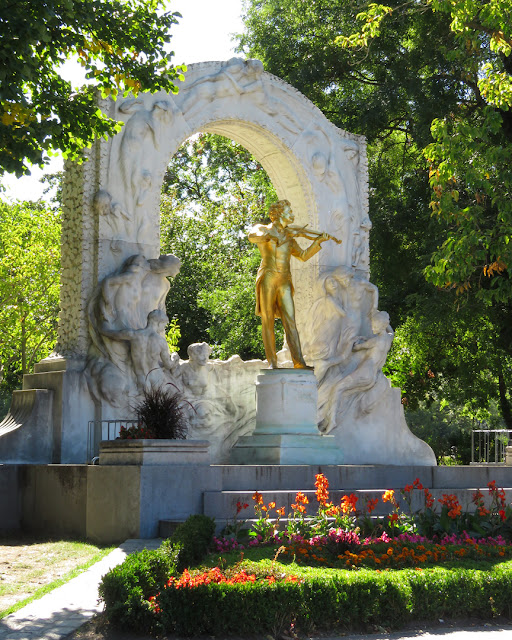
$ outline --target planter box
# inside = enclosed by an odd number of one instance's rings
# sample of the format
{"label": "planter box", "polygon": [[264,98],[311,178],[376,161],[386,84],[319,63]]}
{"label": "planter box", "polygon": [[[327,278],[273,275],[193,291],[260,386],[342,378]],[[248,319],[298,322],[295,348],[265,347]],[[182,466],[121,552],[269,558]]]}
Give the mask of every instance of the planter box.
{"label": "planter box", "polygon": [[156,439],[124,440],[100,441],[99,456],[99,465],[185,465],[210,464],[209,447],[210,442],[206,440]]}

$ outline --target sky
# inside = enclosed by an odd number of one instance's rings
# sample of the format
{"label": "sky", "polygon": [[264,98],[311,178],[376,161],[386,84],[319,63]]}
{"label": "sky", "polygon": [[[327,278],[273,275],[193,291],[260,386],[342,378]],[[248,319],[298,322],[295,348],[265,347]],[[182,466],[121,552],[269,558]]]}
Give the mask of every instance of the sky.
{"label": "sky", "polygon": [[[236,43],[232,41],[232,34],[242,32],[242,0],[177,0],[173,0],[168,4],[171,11],[178,11],[182,16],[172,30],[171,48],[175,53],[174,64],[226,60],[236,55],[234,51]],[[1,180],[6,189],[2,197],[11,200],[36,200],[43,196],[44,185],[39,182],[43,172],[37,167],[33,167],[31,176],[18,179],[13,175],[7,175]],[[63,76],[78,86],[83,83],[83,74],[78,64],[70,63],[64,66]],[[53,158],[45,172],[50,173],[58,171],[62,168],[62,158]]]}

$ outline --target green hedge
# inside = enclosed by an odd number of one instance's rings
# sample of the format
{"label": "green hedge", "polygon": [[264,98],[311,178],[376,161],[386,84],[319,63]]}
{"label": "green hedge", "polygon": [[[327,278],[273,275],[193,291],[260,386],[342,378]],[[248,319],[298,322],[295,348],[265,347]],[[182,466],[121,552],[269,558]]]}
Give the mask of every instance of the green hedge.
{"label": "green hedge", "polygon": [[164,545],[169,544],[173,546],[178,544],[181,548],[178,559],[178,571],[182,572],[186,568],[193,566],[201,562],[207,553],[215,531],[215,524],[212,518],[202,515],[190,515],[185,522],[180,524],[170,538]]}
{"label": "green hedge", "polygon": [[211,518],[201,515],[189,516],[186,522],[179,525],[171,538],[163,543],[160,549],[153,551],[146,550],[128,556],[124,562],[114,568],[102,578],[99,588],[99,594],[105,605],[105,612],[108,619],[117,626],[142,631],[153,630],[156,621],[149,605],[149,598],[163,589],[169,578],[192,564],[200,562],[206,554],[214,533],[214,522]]}
{"label": "green hedge", "polygon": [[278,633],[293,621],[302,632],[316,630],[362,630],[376,624],[398,628],[408,621],[468,616],[491,618],[497,615],[510,617],[512,604],[512,569],[500,564],[492,570],[432,568],[420,571],[409,569],[378,573],[370,570],[342,571],[322,578],[312,577],[301,583],[279,582],[273,583],[216,584],[202,585],[195,588],[165,589],[158,598],[161,611],[158,615],[158,623],[163,631],[189,636],[200,634],[218,635],[227,634]]}
{"label": "green hedge", "polygon": [[99,588],[100,598],[104,601],[107,618],[113,623],[121,628],[152,629],[154,622],[154,616],[150,610],[148,600],[165,586],[170,576],[176,574],[177,558],[180,551],[180,547],[170,548],[154,551],[146,550],[129,555],[124,562],[115,567],[102,578]]}

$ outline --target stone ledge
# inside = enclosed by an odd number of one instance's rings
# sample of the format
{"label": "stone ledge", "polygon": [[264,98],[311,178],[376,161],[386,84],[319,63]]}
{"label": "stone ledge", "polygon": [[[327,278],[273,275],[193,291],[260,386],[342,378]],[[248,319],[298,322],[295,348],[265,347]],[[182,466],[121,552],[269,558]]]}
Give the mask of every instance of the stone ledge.
{"label": "stone ledge", "polygon": [[101,441],[99,452],[99,465],[159,465],[210,464],[209,447],[209,442],[205,440],[142,439],[138,440],[123,440],[119,439],[111,441]]}

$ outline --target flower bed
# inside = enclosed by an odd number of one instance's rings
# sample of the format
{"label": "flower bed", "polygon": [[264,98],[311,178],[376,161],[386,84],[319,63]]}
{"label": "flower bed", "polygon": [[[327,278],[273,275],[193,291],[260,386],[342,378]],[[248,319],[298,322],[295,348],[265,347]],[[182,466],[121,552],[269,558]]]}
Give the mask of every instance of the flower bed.
{"label": "flower bed", "polygon": [[[489,482],[487,506],[481,491],[474,493],[475,513],[464,513],[455,496],[443,495],[436,505],[430,493],[418,480],[401,490],[402,499],[410,506],[413,492],[421,492],[425,505],[415,513],[403,512],[394,491],[386,491],[381,499],[390,506],[390,514],[380,518],[371,517],[379,501],[368,499],[359,511],[355,495],[343,496],[338,506],[330,503],[327,478],[320,474],[316,478],[317,513],[307,515],[308,498],[302,491],[298,493],[286,520],[284,508],[272,502],[266,504],[257,490],[253,496],[255,519],[250,529],[245,529],[239,515],[249,506],[238,502],[235,516],[222,537],[213,539],[210,554],[203,558],[200,566],[178,571],[180,562],[174,562],[175,570],[151,592],[140,593],[134,609],[132,593],[124,610],[132,609],[123,620],[135,629],[189,635],[271,633],[322,630],[361,630],[376,624],[397,627],[409,620],[456,617],[462,615],[489,618],[498,615],[511,616],[512,580],[511,509],[505,502],[505,493]],[[188,557],[187,546],[193,543],[198,526],[206,533],[204,522],[196,521],[195,528],[182,529],[179,539],[168,542],[167,553],[176,552],[178,541],[180,558]]]}

